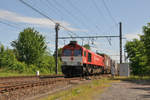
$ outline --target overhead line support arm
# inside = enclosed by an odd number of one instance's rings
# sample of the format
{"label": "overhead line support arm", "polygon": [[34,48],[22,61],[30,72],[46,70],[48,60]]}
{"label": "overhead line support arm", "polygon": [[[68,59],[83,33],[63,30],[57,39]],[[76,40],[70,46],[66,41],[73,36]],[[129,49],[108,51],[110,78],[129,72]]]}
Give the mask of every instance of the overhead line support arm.
{"label": "overhead line support arm", "polygon": [[108,37],[112,38],[115,38],[120,36],[79,36],[77,37],[60,37],[57,39],[64,39],[77,38],[110,38]]}

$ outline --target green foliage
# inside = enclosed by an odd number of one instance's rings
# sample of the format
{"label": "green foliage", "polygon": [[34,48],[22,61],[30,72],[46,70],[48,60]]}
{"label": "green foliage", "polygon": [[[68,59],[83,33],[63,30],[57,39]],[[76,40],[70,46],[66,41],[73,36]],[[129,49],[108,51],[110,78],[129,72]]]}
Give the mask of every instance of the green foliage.
{"label": "green foliage", "polygon": [[[37,70],[40,71],[40,74],[45,73],[43,74],[54,73],[55,71],[55,61],[54,56],[50,55],[50,52],[47,51],[47,49],[45,41],[45,37],[44,37],[41,35],[35,30],[31,28],[26,28],[28,29],[25,29],[21,32],[20,33],[18,39],[12,42],[11,44],[14,48],[13,50],[11,49],[5,49],[5,48],[1,43],[0,46],[0,70],[10,73],[14,73],[14,72],[22,74],[24,73],[35,74]],[[61,66],[60,58],[59,57],[58,65],[58,70],[61,71],[60,65]],[[61,50],[63,49],[59,49],[59,56],[61,55]]]}
{"label": "green foliage", "polygon": [[26,64],[22,62],[19,62],[16,58],[15,54],[14,54],[13,50],[7,48],[6,50],[2,44],[0,47],[0,68],[3,69],[7,70],[8,71],[9,70],[16,71],[20,73],[22,73],[24,70],[25,72]]}
{"label": "green foliage", "polygon": [[86,47],[84,48],[91,50],[90,45],[88,44],[86,44],[82,47]]}
{"label": "green foliage", "polygon": [[143,27],[144,36],[143,34],[140,38],[140,40],[135,39],[132,41],[128,41],[125,46],[126,52],[128,53],[128,57],[130,61],[130,64],[132,72],[135,75],[150,75],[150,24],[147,24],[149,25]]}
{"label": "green foliage", "polygon": [[145,51],[147,57],[147,61],[148,59],[147,64],[150,65],[150,23],[148,23],[146,27],[145,25],[143,28],[144,35],[142,36],[141,37],[142,42],[143,41],[145,49],[146,53]]}
{"label": "green foliage", "polygon": [[134,75],[144,75],[145,73],[144,68],[145,70],[146,62],[146,56],[144,55],[145,53],[145,49],[143,45],[144,45],[143,42],[139,41],[141,40],[133,39],[135,40],[126,43],[125,47],[128,54],[128,57],[131,63],[130,64],[132,72]]}
{"label": "green foliage", "polygon": [[[61,57],[62,52],[62,48],[59,48],[58,51],[58,57]],[[56,52],[55,50],[53,56],[55,57],[56,56]]]}
{"label": "green foliage", "polygon": [[[55,69],[55,61],[53,56],[51,56],[49,52],[45,52],[40,58],[41,59],[38,59],[36,64],[31,64],[29,65],[24,62],[18,61],[16,58],[14,50],[8,49],[9,48],[5,49],[3,45],[0,45],[0,69],[4,69],[6,71],[4,72],[9,72],[9,73],[13,72],[20,73],[31,73],[29,74],[33,73],[35,74],[38,69],[41,72],[39,73],[43,73],[47,74],[50,73],[54,73]],[[58,63],[59,67],[59,71],[61,71],[60,68],[61,64],[60,66],[61,63],[59,59]]]}
{"label": "green foliage", "polygon": [[16,72],[23,73],[26,69],[27,65],[24,63],[17,61],[10,67],[9,66],[9,70],[18,71]]}
{"label": "green foliage", "polygon": [[0,68],[4,68],[8,66],[9,67],[10,67],[17,61],[13,52],[13,51],[7,48],[6,50],[3,45],[0,45]]}
{"label": "green foliage", "polygon": [[37,62],[37,60],[39,60],[41,56],[45,53],[46,50],[45,37],[43,37],[43,36],[38,33],[40,32],[38,32],[32,28],[27,28],[26,30],[25,28],[23,32],[20,32],[19,36],[17,40],[13,41],[11,45],[15,48],[19,55],[19,61],[22,61],[29,65],[30,64],[36,64]]}

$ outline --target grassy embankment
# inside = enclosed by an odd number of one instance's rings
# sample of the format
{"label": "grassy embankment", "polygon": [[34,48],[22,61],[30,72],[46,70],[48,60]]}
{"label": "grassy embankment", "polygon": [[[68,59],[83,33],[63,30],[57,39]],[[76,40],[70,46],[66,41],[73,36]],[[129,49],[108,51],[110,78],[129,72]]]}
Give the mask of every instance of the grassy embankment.
{"label": "grassy embankment", "polygon": [[[16,71],[7,71],[3,69],[0,69],[0,77],[4,77],[17,76],[32,76],[36,75],[36,71],[35,73],[24,73],[26,72],[20,73]],[[40,73],[40,75],[54,75],[56,73],[54,72],[52,73]],[[62,74],[60,71],[58,74]]]}
{"label": "grassy embankment", "polygon": [[114,81],[111,80],[106,78],[102,78],[104,79],[94,80],[91,82],[84,84],[79,85],[73,88],[63,91],[60,92],[49,96],[49,97],[42,99],[40,100],[92,100],[93,97],[101,93],[106,88],[104,87],[108,87],[111,85],[107,83],[110,83]]}

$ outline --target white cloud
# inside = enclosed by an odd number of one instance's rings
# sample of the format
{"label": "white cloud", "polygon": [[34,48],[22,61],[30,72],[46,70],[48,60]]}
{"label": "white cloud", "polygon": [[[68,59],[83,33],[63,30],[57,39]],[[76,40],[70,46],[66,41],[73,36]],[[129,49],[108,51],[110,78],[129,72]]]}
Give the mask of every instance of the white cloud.
{"label": "white cloud", "polygon": [[[0,8],[0,18],[3,19],[13,22],[17,22],[30,24],[39,25],[41,27],[52,27],[53,28],[55,24],[51,21],[45,18],[39,18],[31,17],[23,16],[19,14],[5,10],[1,10]],[[64,21],[60,21],[54,20],[54,21],[59,23],[71,31],[78,31],[85,32],[88,30],[73,28],[71,27],[70,23],[68,23]]]}
{"label": "white cloud", "polygon": [[141,34],[133,33],[128,33],[130,34],[125,34],[125,38],[127,38],[127,40],[138,39],[140,39],[139,35]]}

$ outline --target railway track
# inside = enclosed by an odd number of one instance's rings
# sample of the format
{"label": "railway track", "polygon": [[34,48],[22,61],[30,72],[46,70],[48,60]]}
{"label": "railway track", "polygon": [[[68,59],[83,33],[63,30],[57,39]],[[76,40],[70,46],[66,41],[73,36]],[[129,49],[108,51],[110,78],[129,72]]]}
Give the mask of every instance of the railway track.
{"label": "railway track", "polygon": [[[50,91],[56,89],[58,87],[64,87],[70,84],[72,84],[72,82],[70,81],[77,80],[85,80],[86,78],[89,79],[98,79],[102,77],[108,77],[107,75],[97,76],[90,76],[82,78],[81,77],[69,78],[63,78],[65,77],[58,75],[60,76],[55,76],[56,75],[52,76],[42,76],[36,77],[38,76],[22,77],[10,77],[3,80],[2,83],[0,80],[0,100],[25,100],[22,98],[26,98],[26,96],[31,95],[29,96],[34,95],[36,95],[42,93],[40,92],[44,93],[48,91]],[[1,77],[0,79],[1,81]]]}
{"label": "railway track", "polygon": [[31,87],[43,85],[43,86],[45,85],[54,84],[59,81],[69,81],[65,79],[63,75],[45,75],[43,76],[23,76],[7,77],[0,77],[0,93],[8,92],[16,90],[22,88]]}
{"label": "railway track", "polygon": [[77,78],[64,78],[64,77],[59,75],[55,76],[56,75],[52,76],[48,76],[49,75],[45,76],[41,76],[37,77],[38,76],[22,77],[23,76],[19,77],[7,77],[5,80],[3,77],[3,81],[0,81],[0,100],[25,100],[23,99],[30,95],[31,96],[32,96],[43,93],[53,90],[54,90],[58,87],[64,87],[71,83],[69,82],[72,80],[77,80],[81,79],[79,77]]}
{"label": "railway track", "polygon": [[62,78],[62,79],[45,80],[43,81],[44,80],[34,81],[27,81],[21,82],[23,81],[19,82],[16,82],[12,83],[8,82],[4,83],[0,83],[0,93],[2,93],[14,91],[18,89],[31,88],[29,87],[42,86],[56,84],[56,82],[70,81],[65,79]]}

